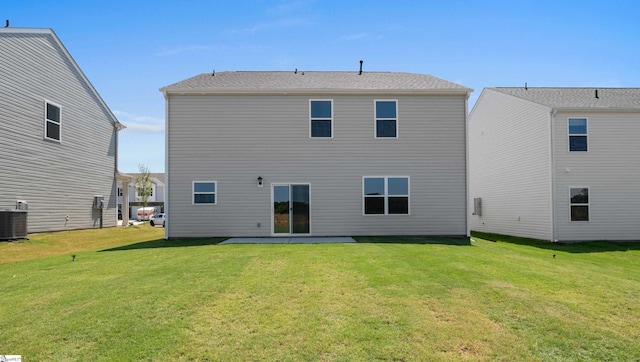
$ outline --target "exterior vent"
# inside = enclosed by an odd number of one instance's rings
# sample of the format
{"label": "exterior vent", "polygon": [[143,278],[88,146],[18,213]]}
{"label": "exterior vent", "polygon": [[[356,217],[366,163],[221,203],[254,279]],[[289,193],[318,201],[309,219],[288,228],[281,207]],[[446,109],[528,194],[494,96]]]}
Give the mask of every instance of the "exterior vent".
{"label": "exterior vent", "polygon": [[474,210],[473,215],[482,216],[482,202],[481,198],[474,198]]}
{"label": "exterior vent", "polygon": [[28,204],[26,201],[22,200],[17,200],[16,203],[16,210],[28,211]]}
{"label": "exterior vent", "polygon": [[0,210],[0,240],[10,240],[27,239],[27,211],[23,210]]}

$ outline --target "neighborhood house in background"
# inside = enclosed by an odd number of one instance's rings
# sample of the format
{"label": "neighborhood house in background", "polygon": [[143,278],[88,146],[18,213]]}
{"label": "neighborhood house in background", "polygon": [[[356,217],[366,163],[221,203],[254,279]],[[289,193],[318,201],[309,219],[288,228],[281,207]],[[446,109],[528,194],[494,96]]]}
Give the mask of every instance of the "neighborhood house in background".
{"label": "neighborhood house in background", "polygon": [[[137,219],[137,210],[143,206],[138,196],[135,184],[135,177],[139,174],[135,173],[121,173],[119,178],[117,203],[122,215],[125,215],[124,210],[122,210],[124,203],[124,184],[127,183],[128,193],[128,211],[129,219]],[[150,176],[152,186],[151,193],[147,202],[147,207],[153,207],[155,213],[159,213],[164,212],[165,174],[163,173],[151,173]]]}
{"label": "neighborhood house in background", "polygon": [[55,34],[52,29],[13,28],[0,28],[0,87],[2,94],[0,118],[0,151],[2,158],[0,165],[0,209],[14,209],[19,205],[28,211],[28,233],[48,231],[90,228],[116,225],[117,210],[116,203],[117,143],[118,131],[124,128],[112,113]]}
{"label": "neighborhood house in background", "polygon": [[565,242],[595,240],[638,240],[640,233],[640,209],[638,205],[640,190],[640,88],[488,88],[484,89],[470,115],[469,125],[470,153],[470,192],[471,226],[473,230]]}
{"label": "neighborhood house in background", "polygon": [[284,236],[397,235],[440,235],[463,236],[468,234],[466,206],[467,190],[467,168],[466,127],[467,102],[471,89],[429,75],[386,72],[227,72],[202,74],[161,89],[166,100],[167,118],[167,197],[165,208],[171,215],[166,224],[166,237],[231,236]]}

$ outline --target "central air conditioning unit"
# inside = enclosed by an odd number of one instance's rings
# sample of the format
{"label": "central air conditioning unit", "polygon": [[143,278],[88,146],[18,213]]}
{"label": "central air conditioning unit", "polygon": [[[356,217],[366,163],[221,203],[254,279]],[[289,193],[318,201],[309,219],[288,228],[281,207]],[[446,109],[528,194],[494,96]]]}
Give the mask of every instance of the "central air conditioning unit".
{"label": "central air conditioning unit", "polygon": [[10,240],[27,239],[27,215],[29,213],[25,210],[0,210],[0,240]]}

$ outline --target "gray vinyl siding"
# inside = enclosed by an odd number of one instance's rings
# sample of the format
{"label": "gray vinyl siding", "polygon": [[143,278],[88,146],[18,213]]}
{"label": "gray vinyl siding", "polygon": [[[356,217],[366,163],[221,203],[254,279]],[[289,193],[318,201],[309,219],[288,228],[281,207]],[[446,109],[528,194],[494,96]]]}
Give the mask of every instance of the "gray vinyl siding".
{"label": "gray vinyl siding", "polygon": [[[466,179],[465,96],[354,96],[315,94],[307,96],[295,95],[250,96],[168,96],[168,165],[167,170],[169,237],[224,236],[272,236],[271,185],[275,183],[310,183],[311,234],[315,236],[348,235],[466,235]],[[362,176],[410,176],[410,215],[363,215]],[[398,139],[374,139],[374,99],[398,99]],[[333,139],[313,139],[309,137],[309,99],[333,99]],[[217,205],[192,205],[192,181],[217,181]],[[263,177],[264,187],[257,187],[257,176]]]}
{"label": "gray vinyl siding", "polygon": [[[560,112],[554,117],[555,149],[555,178],[556,237],[560,241],[608,240],[640,240],[640,157],[640,141],[640,113],[591,112],[575,113]],[[584,117],[588,119],[588,152],[568,152],[567,119],[571,117]],[[590,222],[570,222],[570,203],[569,190],[573,187],[589,187],[590,215]]]}
{"label": "gray vinyl siding", "polygon": [[550,109],[512,96],[485,89],[473,109],[469,121],[469,148],[470,180],[469,213],[473,213],[473,198],[481,197],[482,203],[482,215],[469,215],[471,230],[486,232],[504,234],[548,240],[552,240],[551,185],[551,175]]}
{"label": "gray vinyl siding", "polygon": [[[29,203],[28,232],[36,232],[99,227],[101,214],[92,208],[94,195],[103,195],[105,203],[103,226],[115,226],[117,217],[115,168],[116,152],[116,133],[113,122],[92,91],[51,34],[29,34],[0,34],[0,127],[0,209],[14,209],[16,200],[25,200]],[[61,106],[61,143],[49,141],[44,139],[45,99]]]}

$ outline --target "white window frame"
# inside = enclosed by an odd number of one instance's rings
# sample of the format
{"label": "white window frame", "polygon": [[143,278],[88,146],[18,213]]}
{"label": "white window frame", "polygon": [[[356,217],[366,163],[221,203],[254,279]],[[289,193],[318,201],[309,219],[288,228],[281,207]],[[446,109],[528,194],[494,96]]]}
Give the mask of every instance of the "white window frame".
{"label": "white window frame", "polygon": [[[591,188],[587,186],[570,186],[569,189],[569,222],[574,223],[587,223],[591,221],[591,210],[590,206],[591,196]],[[587,189],[588,191],[588,200],[590,200],[586,203],[573,203],[571,199],[571,190],[574,189]],[[571,207],[574,206],[586,206],[588,211],[588,220],[572,220],[571,215]]]}
{"label": "white window frame", "polygon": [[[411,183],[410,176],[362,176],[362,212],[364,216],[407,216],[411,215]],[[407,188],[408,194],[404,195],[389,195],[388,186],[388,178],[403,178],[407,179]],[[384,195],[365,195],[365,180],[370,178],[380,178],[384,179]],[[365,205],[365,198],[368,197],[372,198],[376,197],[380,198],[384,198],[384,214],[366,214]],[[406,214],[389,214],[389,197],[407,197],[407,202],[408,202]]]}
{"label": "white window frame", "polygon": [[[589,152],[590,148],[589,141],[589,122],[587,117],[568,117],[567,120],[567,142],[568,142],[567,146],[568,152],[575,153],[584,153]],[[586,138],[587,150],[585,151],[572,151],[571,148],[571,144],[570,140],[572,136],[585,136]],[[571,134],[570,131],[570,120],[581,120],[584,119],[587,132],[588,133],[580,134]]]}
{"label": "white window frame", "polygon": [[[398,99],[374,99],[374,139],[395,139],[399,138],[399,104]],[[396,137],[377,137],[377,120],[395,120],[396,124]],[[377,115],[377,102],[395,102],[396,108],[396,118],[379,118]]]}
{"label": "white window frame", "polygon": [[[55,142],[61,143],[62,137],[62,127],[61,123],[62,119],[62,107],[60,105],[45,99],[44,102],[44,139]],[[59,129],[59,139],[48,137],[47,131],[47,127],[48,123],[52,123],[58,125]],[[51,105],[57,107],[59,112],[59,121],[52,120],[47,118],[47,111],[48,105]]]}
{"label": "white window frame", "polygon": [[[314,139],[332,139],[334,136],[334,108],[333,99],[310,99],[309,102],[309,138]],[[316,118],[312,117],[311,108],[311,104],[315,101],[329,101],[331,105],[331,118]],[[327,121],[327,120],[331,122],[331,137],[324,137],[312,136],[312,123],[314,120],[323,121]]]}
{"label": "white window frame", "polygon": [[[217,205],[218,198],[217,193],[218,195],[218,185],[217,181],[213,180],[205,180],[203,181],[193,181],[192,184],[192,190],[191,197],[192,205],[199,206],[206,206]],[[215,191],[213,192],[199,192],[196,194],[209,194],[207,195],[213,194],[214,196],[214,202],[212,203],[195,203],[195,194],[196,196],[195,188],[195,184],[197,183],[211,183],[215,184]]]}

